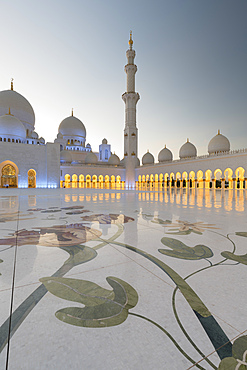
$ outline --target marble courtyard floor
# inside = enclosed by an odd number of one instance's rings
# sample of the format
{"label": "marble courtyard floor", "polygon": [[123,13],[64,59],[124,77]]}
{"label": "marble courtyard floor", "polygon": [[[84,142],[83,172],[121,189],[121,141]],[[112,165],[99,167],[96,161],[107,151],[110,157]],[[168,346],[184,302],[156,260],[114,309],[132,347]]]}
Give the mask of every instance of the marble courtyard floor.
{"label": "marble courtyard floor", "polygon": [[169,370],[200,369],[247,369],[247,306],[246,289],[247,257],[247,190],[218,190],[200,189],[153,191],[140,191],[80,189],[0,189],[0,349],[0,369],[19,369],[117,369],[162,369]]}

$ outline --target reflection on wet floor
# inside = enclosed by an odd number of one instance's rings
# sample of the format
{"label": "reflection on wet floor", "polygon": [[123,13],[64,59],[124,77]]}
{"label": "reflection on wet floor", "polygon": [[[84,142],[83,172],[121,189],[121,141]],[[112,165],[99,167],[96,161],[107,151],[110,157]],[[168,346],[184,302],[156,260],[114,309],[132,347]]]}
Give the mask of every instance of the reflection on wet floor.
{"label": "reflection on wet floor", "polygon": [[[180,205],[184,208],[191,208],[195,207],[200,208],[222,208],[226,211],[230,211],[234,209],[239,212],[243,212],[245,209],[245,201],[247,198],[247,191],[243,189],[237,189],[233,190],[229,189],[225,190],[209,189],[165,189],[159,192],[155,191],[137,191],[138,196],[138,200],[149,202],[156,202]],[[92,194],[87,194],[83,195],[70,193],[64,194],[64,198],[66,203],[75,202],[92,202],[96,203],[111,202],[120,202],[126,192],[121,191],[109,192],[105,191]],[[18,196],[11,196],[7,197],[3,196],[0,199],[0,209],[4,210],[9,209],[10,212],[17,212],[19,203]],[[28,195],[28,206],[31,208],[36,206],[36,195]],[[0,217],[6,215],[6,211],[0,211]]]}

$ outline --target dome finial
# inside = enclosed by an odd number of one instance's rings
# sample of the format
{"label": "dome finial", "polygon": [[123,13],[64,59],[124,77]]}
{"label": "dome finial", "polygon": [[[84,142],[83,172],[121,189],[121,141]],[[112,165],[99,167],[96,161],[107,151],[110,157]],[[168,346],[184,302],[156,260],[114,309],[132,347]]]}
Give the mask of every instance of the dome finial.
{"label": "dome finial", "polygon": [[129,44],[129,49],[132,50],[133,41],[132,38],[132,31],[130,31],[130,35]]}
{"label": "dome finial", "polygon": [[11,78],[11,90],[13,90],[13,80],[15,79]]}
{"label": "dome finial", "polygon": [[187,138],[187,142],[189,142],[189,138]]}
{"label": "dome finial", "polygon": [[218,135],[220,135],[220,129],[218,129]]}
{"label": "dome finial", "polygon": [[166,145],[165,143],[165,147],[166,149]]}
{"label": "dome finial", "polygon": [[73,107],[72,110],[71,116],[73,116]]}
{"label": "dome finial", "polygon": [[9,109],[8,114],[11,115],[10,106]]}

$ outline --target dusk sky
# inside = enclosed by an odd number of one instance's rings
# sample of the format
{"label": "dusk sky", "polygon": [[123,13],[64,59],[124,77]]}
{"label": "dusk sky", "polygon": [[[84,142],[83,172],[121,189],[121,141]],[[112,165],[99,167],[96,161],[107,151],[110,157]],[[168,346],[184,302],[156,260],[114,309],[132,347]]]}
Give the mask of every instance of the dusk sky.
{"label": "dusk sky", "polygon": [[14,77],[14,89],[25,97],[32,104],[36,117],[36,131],[48,141],[54,141],[61,121],[70,114],[73,106],[75,115],[83,122],[87,131],[86,141],[92,145],[93,151],[98,151],[98,146],[105,136],[113,149],[122,160],[123,154],[124,104],[121,97],[126,90],[126,75],[124,70],[130,30],[132,30],[138,70],[136,74],[136,89],[141,98],[137,105],[137,124],[139,131],[139,159],[149,149],[157,161],[158,152],[166,145],[173,153],[174,159],[178,158],[179,147],[188,139],[197,147],[198,155],[207,154],[208,141],[216,135],[218,128],[230,141],[232,149],[247,148],[247,0],[161,0],[145,1],[93,0],[89,1],[79,0],[44,0],[40,1],[26,0],[1,1],[1,49],[0,90],[10,89],[10,80]]}

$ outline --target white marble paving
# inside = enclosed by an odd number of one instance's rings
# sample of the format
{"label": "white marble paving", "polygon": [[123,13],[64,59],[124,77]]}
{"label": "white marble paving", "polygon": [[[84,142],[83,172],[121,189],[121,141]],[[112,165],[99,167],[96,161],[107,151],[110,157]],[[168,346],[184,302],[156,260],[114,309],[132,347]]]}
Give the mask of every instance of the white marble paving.
{"label": "white marble paving", "polygon": [[[179,289],[172,300],[177,281],[173,274],[177,274],[185,284],[193,290],[214,317],[222,331],[232,343],[239,337],[247,336],[246,311],[246,246],[247,227],[246,216],[247,198],[245,190],[170,190],[159,192],[92,189],[0,189],[0,260],[0,298],[1,302],[0,327],[8,319],[11,299],[16,230],[17,242],[16,268],[12,319],[18,325],[9,342],[9,356],[8,369],[117,369],[165,369],[169,370],[202,369],[217,369],[221,360],[214,347],[191,307],[191,300],[187,301]],[[127,319],[118,325],[96,328],[73,325],[59,320],[54,314],[59,310],[66,307],[84,307],[81,302],[70,300],[73,288],[66,299],[60,299],[58,290],[42,294],[38,300],[20,311],[20,305],[25,304],[41,285],[39,279],[52,276],[57,271],[64,278],[82,281],[94,282],[104,289],[113,290],[105,279],[110,276],[123,280],[137,291],[138,301],[135,307],[129,308]],[[164,238],[173,238],[175,244],[182,242],[189,256],[193,247],[200,245],[205,246],[209,257],[192,260],[187,258],[185,253],[183,259],[159,253],[159,249],[173,251],[160,240]],[[83,263],[74,257],[74,266],[67,261],[70,253],[91,253],[95,257]],[[6,368],[7,346],[3,346],[0,356],[0,368]],[[230,252],[233,257],[242,256],[238,261],[226,259],[220,254],[225,251]],[[81,232],[86,225],[87,241]],[[7,333],[0,330],[1,341]],[[58,247],[67,247],[67,252]],[[110,310],[103,315],[112,315]],[[75,245],[82,246],[77,251]],[[82,249],[83,245],[92,249]],[[237,236],[236,232],[246,233]]]}

